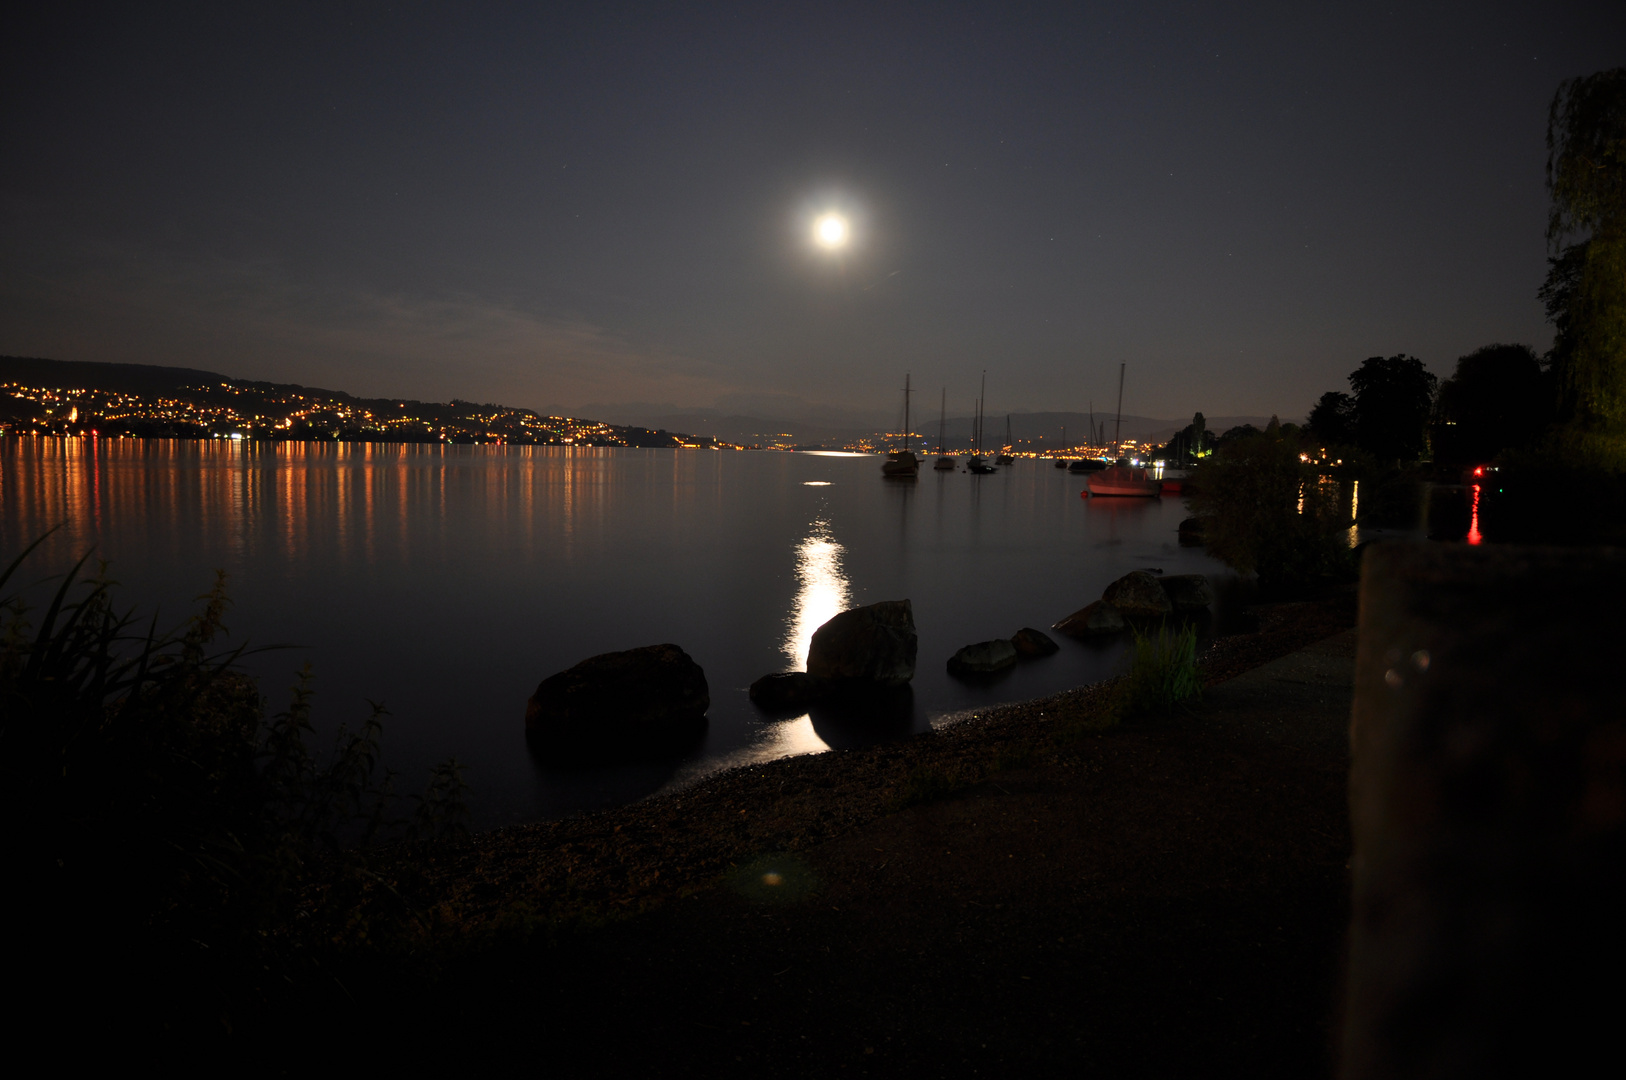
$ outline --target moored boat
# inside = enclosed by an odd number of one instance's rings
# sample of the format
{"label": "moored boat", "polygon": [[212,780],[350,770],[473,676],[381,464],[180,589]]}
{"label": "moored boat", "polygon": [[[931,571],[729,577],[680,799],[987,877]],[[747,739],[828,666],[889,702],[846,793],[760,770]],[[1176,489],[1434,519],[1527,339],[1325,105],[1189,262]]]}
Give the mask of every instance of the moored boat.
{"label": "moored boat", "polygon": [[1087,481],[1087,493],[1093,497],[1158,497],[1161,493],[1162,483],[1151,476],[1148,469],[1114,466],[1091,474]]}
{"label": "moored boat", "polygon": [[900,478],[908,477],[912,478],[918,475],[919,467],[918,458],[909,450],[899,450],[892,453],[882,465],[883,475],[887,477]]}
{"label": "moored boat", "polygon": [[910,375],[906,373],[906,384],[904,390],[903,430],[904,434],[904,448],[890,452],[889,459],[882,464],[883,476],[890,479],[915,479],[919,474],[919,461],[909,448],[910,433],[909,416],[909,399],[911,391]]}
{"label": "moored boat", "polygon": [[944,453],[946,422],[946,388],[942,388],[940,403],[940,427],[937,448],[938,456],[933,467],[935,471],[952,471],[956,466],[955,458]]}
{"label": "moored boat", "polygon": [[1010,414],[1007,414],[1007,425],[1006,438],[1001,453],[996,456],[995,465],[1004,466],[1014,464],[1014,457],[1010,452],[1012,445]]}
{"label": "moored boat", "polygon": [[986,391],[986,373],[983,372],[981,391],[977,400],[973,423],[973,432],[974,450],[967,462],[967,472],[980,475],[992,474],[996,471],[993,465],[988,464],[981,453],[983,422],[983,407]]}

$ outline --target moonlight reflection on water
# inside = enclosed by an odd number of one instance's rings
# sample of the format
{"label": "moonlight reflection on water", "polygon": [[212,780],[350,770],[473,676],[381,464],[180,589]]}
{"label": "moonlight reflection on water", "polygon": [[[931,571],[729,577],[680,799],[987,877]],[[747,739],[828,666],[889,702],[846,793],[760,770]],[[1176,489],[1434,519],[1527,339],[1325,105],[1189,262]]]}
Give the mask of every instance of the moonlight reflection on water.
{"label": "moonlight reflection on water", "polygon": [[[945,660],[963,645],[1047,625],[1096,598],[1111,580],[1138,566],[1212,575],[1220,568],[1199,549],[1177,546],[1180,500],[1079,499],[1084,478],[1025,460],[989,476],[939,472],[904,486],[882,481],[878,456],[829,453],[744,453],[555,447],[0,439],[0,551],[10,556],[58,525],[32,559],[34,580],[71,564],[88,551],[111,560],[124,601],[173,625],[221,568],[230,575],[232,643],[295,645],[246,658],[274,705],[307,659],[315,666],[317,727],[329,733],[382,699],[390,710],[385,766],[414,778],[451,754],[467,765],[476,828],[564,815],[635,799],[727,767],[922,732],[998,702],[1038,696],[1108,677],[1120,670],[1124,642],[1062,642],[1058,654],[1018,665],[998,681],[966,683],[949,676]],[[677,643],[704,668],[712,696],[704,742],[681,756],[574,768],[540,768],[524,748],[523,705],[540,680],[596,654],[661,642]],[[750,704],[747,687],[764,673],[804,669],[813,631],[849,606],[906,598],[912,601],[920,655],[906,716],[767,716]]]}
{"label": "moonlight reflection on water", "polygon": [[793,605],[783,652],[795,670],[805,671],[812,634],[825,622],[850,606],[850,584],[841,567],[845,548],[833,538],[828,520],[821,518],[813,521],[809,535],[798,544],[796,572],[798,590]]}

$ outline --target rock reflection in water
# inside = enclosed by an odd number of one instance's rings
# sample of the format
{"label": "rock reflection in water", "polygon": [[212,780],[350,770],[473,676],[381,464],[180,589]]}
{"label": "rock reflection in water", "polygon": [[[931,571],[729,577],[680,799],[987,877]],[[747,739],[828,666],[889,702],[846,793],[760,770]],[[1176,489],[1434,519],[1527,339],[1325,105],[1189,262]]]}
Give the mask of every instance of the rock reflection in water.
{"label": "rock reflection in water", "polygon": [[527,734],[526,743],[531,758],[540,767],[557,771],[590,770],[630,763],[674,764],[692,754],[702,746],[707,732],[707,721],[702,718],[697,721],[673,725],[665,730],[621,732],[577,738]]}
{"label": "rock reflection in water", "polygon": [[838,693],[813,704],[810,715],[811,729],[829,748],[850,749],[909,737],[914,731],[914,695],[909,686]]}

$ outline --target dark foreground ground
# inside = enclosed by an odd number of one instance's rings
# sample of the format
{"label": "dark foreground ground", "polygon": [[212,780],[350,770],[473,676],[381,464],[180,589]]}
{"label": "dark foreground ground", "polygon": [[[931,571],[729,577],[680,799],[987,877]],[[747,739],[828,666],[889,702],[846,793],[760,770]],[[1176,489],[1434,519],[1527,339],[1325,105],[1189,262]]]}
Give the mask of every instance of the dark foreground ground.
{"label": "dark foreground ground", "polygon": [[1103,687],[1009,707],[905,744],[770,763],[608,814],[486,834],[426,865],[397,867],[401,893],[481,943],[440,968],[432,985],[355,985],[345,1019],[327,1017],[375,1062],[396,1071],[485,1066],[552,1076],[927,1076],[1092,1074],[1104,1076],[1328,1075],[1348,893],[1347,732],[1354,652],[1353,607],[1343,601],[1267,609],[1260,633],[1222,640],[1206,662],[1213,684],[1190,712],[1099,728]]}

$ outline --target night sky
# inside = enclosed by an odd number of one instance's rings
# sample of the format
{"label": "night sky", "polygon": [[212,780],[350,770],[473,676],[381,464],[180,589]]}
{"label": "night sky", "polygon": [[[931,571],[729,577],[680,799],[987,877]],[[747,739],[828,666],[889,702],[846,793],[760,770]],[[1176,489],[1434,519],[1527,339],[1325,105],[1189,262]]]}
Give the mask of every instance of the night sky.
{"label": "night sky", "polygon": [[[708,407],[786,417],[837,408],[890,414],[907,370],[934,406],[939,385],[963,414],[986,367],[991,411],[1103,408],[1128,363],[1127,412],[1302,415],[1366,356],[1410,352],[1444,377],[1460,354],[1493,341],[1551,342],[1535,293],[1545,273],[1544,121],[1559,81],[1626,63],[1626,3],[1327,5],[613,5],[327,5],[103,7],[39,6],[5,33],[0,226],[0,354],[190,366],[380,395],[470,399],[557,410]],[[810,243],[812,217],[829,209],[849,215],[854,242],[836,257]]]}

